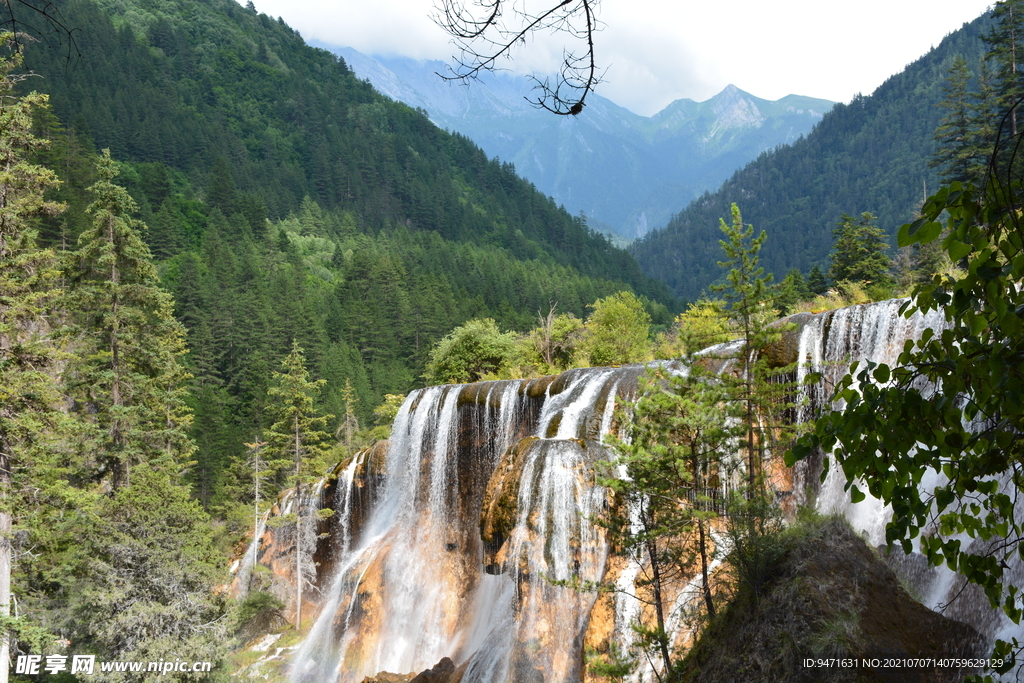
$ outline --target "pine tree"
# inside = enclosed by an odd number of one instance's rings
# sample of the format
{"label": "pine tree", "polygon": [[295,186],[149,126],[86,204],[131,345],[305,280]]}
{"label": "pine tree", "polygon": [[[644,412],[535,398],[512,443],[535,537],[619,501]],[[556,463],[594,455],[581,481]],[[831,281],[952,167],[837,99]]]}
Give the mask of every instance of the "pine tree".
{"label": "pine tree", "polygon": [[943,88],[945,97],[939,105],[948,111],[933,134],[938,146],[930,162],[930,166],[939,167],[940,176],[947,181],[958,181],[965,183],[971,179],[971,170],[975,164],[975,157],[978,151],[974,148],[972,130],[972,104],[968,89],[971,73],[965,60],[961,55],[957,55],[947,74],[947,81]]}
{"label": "pine tree", "polygon": [[[0,57],[0,624],[0,682],[7,683],[10,647],[11,583],[13,558],[11,539],[15,514],[27,512],[25,506],[16,502],[17,486],[15,471],[30,472],[29,453],[47,430],[47,424],[57,415],[59,399],[51,376],[57,352],[49,331],[48,313],[58,293],[54,252],[38,248],[31,217],[59,213],[62,206],[44,200],[43,193],[58,184],[55,173],[27,161],[27,156],[47,143],[31,135],[33,110],[47,107],[47,97],[34,92],[21,98],[14,94],[15,85],[22,79],[12,73],[23,61],[18,48],[10,57]],[[0,34],[0,47],[11,47],[12,33]]]}
{"label": "pine tree", "polygon": [[[672,642],[668,631],[664,587],[686,576],[686,569],[695,558],[701,570],[701,594],[708,618],[714,618],[716,610],[709,572],[714,553],[710,526],[726,503],[721,489],[735,468],[732,453],[737,430],[730,428],[730,398],[728,388],[699,363],[695,363],[696,355],[689,354],[690,372],[686,377],[670,373],[661,367],[653,368],[641,379],[639,395],[628,418],[628,439],[608,438],[618,454],[614,467],[624,468],[628,478],[617,476],[602,481],[620,495],[632,516],[606,520],[616,543],[640,564],[650,593],[645,599],[654,611],[655,626],[636,628],[643,647],[656,651],[664,663],[663,680],[674,680]],[[696,535],[696,543],[686,541]]]}
{"label": "pine tree", "polygon": [[731,208],[732,220],[731,225],[720,219],[720,228],[728,240],[719,240],[728,260],[719,263],[720,267],[729,268],[726,284],[713,287],[715,291],[720,291],[729,305],[727,311],[743,341],[743,346],[739,356],[739,376],[736,388],[736,396],[743,407],[741,420],[745,426],[745,444],[749,495],[753,495],[762,461],[764,440],[757,413],[760,401],[758,387],[765,382],[763,362],[758,362],[757,353],[778,333],[768,329],[767,324],[775,316],[775,311],[769,308],[771,275],[764,276],[764,269],[759,266],[759,252],[768,235],[763,229],[755,239],[753,225],[744,225],[739,207],[734,203]]}
{"label": "pine tree", "polygon": [[131,216],[138,207],[124,189],[112,182],[118,171],[107,149],[97,163],[98,182],[90,188],[95,200],[87,209],[94,222],[82,233],[69,272],[72,285],[69,294],[81,338],[75,361],[69,365],[67,377],[83,423],[92,426],[83,436],[82,450],[95,454],[101,473],[109,471],[113,488],[129,485],[131,468],[138,463],[170,468],[186,463],[195,446],[187,434],[192,415],[185,402],[187,376],[178,359],[185,353],[184,328],[173,317],[173,298],[160,288],[149,250],[140,237],[146,226]]}
{"label": "pine tree", "polygon": [[273,407],[277,420],[266,432],[266,452],[272,466],[283,470],[290,461],[292,469],[290,480],[293,485],[295,532],[296,586],[296,629],[301,628],[302,590],[305,578],[303,561],[303,525],[301,504],[304,487],[326,474],[330,435],[325,430],[328,420],[334,417],[317,415],[314,404],[325,380],[310,380],[303,351],[297,341],[292,344],[292,350],[282,363],[283,372],[275,373],[274,384],[268,392],[276,401]]}
{"label": "pine tree", "polygon": [[970,129],[973,142],[974,154],[968,177],[978,184],[983,184],[986,175],[990,156],[995,144],[998,119],[993,116],[997,109],[995,84],[989,58],[981,62],[978,77],[978,89],[974,96],[970,116]]}
{"label": "pine tree", "polygon": [[998,121],[1007,115],[1008,127],[1007,133],[1015,137],[1018,130],[1018,102],[1024,95],[1024,0],[1001,0],[994,5],[992,13],[994,25],[991,31],[984,39],[989,46],[987,57],[996,63],[996,100],[998,109],[992,119]]}
{"label": "pine tree", "polygon": [[807,287],[810,293],[814,295],[824,295],[828,290],[828,282],[818,265],[814,265],[808,275],[807,280]]}
{"label": "pine tree", "polygon": [[828,276],[835,281],[863,282],[888,286],[892,282],[889,274],[890,258],[887,252],[889,244],[884,231],[873,224],[875,216],[865,211],[858,220],[844,213],[833,232],[835,239],[834,251],[831,256],[832,264]]}

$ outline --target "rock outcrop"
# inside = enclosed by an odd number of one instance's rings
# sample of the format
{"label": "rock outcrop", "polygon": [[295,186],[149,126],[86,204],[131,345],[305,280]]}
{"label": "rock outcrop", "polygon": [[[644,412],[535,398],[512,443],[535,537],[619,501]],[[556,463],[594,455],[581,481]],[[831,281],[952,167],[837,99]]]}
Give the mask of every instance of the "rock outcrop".
{"label": "rock outcrop", "polygon": [[830,519],[795,528],[783,536],[779,557],[769,568],[769,578],[757,595],[743,589],[702,636],[681,664],[685,683],[750,683],[784,681],[793,683],[833,681],[952,683],[970,672],[947,668],[807,667],[805,659],[850,658],[861,664],[865,658],[987,657],[985,640],[971,627],[927,609],[905,591],[894,573],[843,520]]}

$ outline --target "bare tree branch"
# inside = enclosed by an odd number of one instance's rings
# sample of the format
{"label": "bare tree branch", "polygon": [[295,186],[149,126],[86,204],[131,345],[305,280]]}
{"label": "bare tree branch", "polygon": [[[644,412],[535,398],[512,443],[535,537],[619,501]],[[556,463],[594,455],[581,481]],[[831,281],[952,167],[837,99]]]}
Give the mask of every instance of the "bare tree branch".
{"label": "bare tree branch", "polygon": [[564,49],[560,73],[554,79],[534,77],[534,96],[525,98],[533,105],[559,115],[578,115],[585,105],[586,98],[601,79],[595,62],[594,35],[601,25],[596,17],[597,0],[554,0],[554,4],[539,12],[528,11],[524,0],[439,0],[432,19],[452,36],[451,42],[459,51],[446,73],[438,74],[443,80],[464,82],[479,78],[482,73],[500,70],[499,59],[512,59],[513,49],[526,43],[528,38],[540,31],[566,34],[571,42],[582,44],[578,50]]}
{"label": "bare tree branch", "polygon": [[58,7],[48,0],[0,0],[0,30],[9,31],[14,35],[14,44],[17,49],[23,49],[26,42],[40,40],[47,43],[50,48],[56,47],[66,50],[65,58],[67,62],[81,57],[75,34],[79,30],[68,25],[65,21]]}

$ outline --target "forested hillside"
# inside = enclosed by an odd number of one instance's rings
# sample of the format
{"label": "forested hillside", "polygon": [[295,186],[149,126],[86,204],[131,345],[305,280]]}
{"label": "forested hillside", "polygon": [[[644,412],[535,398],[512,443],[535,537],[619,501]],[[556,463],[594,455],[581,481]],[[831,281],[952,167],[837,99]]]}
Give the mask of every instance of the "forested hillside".
{"label": "forested hillside", "polygon": [[586,112],[578,117],[554,117],[532,106],[522,95],[533,87],[528,78],[501,72],[484,76],[473,88],[454,88],[436,76],[445,70],[443,63],[396,57],[368,57],[351,48],[335,48],[353,70],[395,99],[423,109],[443,128],[465,134],[491,154],[514,163],[518,171],[575,213],[583,211],[592,222],[630,241],[665,223],[683,204],[718,186],[736,170],[765,151],[796,140],[815,125],[834,102],[794,94],[772,102],[744,92],[731,85],[710,99],[699,103],[685,98],[676,100],[651,117],[638,115],[594,93],[588,97]]}
{"label": "forested hillside", "polygon": [[54,113],[67,125],[90,136],[98,148],[110,148],[115,159],[134,162],[158,162],[183,172],[198,187],[206,186],[218,159],[224,159],[239,190],[259,196],[271,217],[281,217],[296,209],[306,194],[327,209],[343,207],[358,215],[363,230],[375,233],[394,223],[407,224],[415,230],[434,230],[446,238],[505,247],[519,258],[542,257],[577,268],[585,274],[626,281],[653,295],[658,287],[644,282],[630,258],[584,228],[504,166],[490,160],[469,140],[441,132],[419,113],[384,98],[353,76],[343,61],[324,51],[306,46],[300,36],[282,23],[226,0],[203,3],[186,0],[93,3],[74,0],[56,3],[75,36],[79,53],[68,63],[63,52],[44,44],[33,45],[25,64],[43,77],[30,86],[50,94]]}
{"label": "forested hillside", "polygon": [[95,150],[109,148],[120,169],[117,181],[134,196],[163,285],[175,296],[175,316],[186,326],[197,466],[190,473],[198,497],[210,510],[229,503],[248,480],[240,461],[246,447],[269,423],[267,390],[294,340],[303,346],[313,377],[328,380],[318,407],[333,416],[332,431],[349,414],[367,425],[386,394],[404,393],[420,385],[430,347],[456,326],[471,318],[493,317],[503,329],[529,330],[551,305],[582,317],[593,301],[624,289],[640,294],[656,322],[668,323],[671,301],[664,286],[641,275],[636,261],[515,175],[511,166],[490,160],[466,138],[439,130],[421,113],[387,99],[354,77],[340,58],[308,46],[286,25],[229,0],[96,3],[73,0],[58,5],[81,53],[67,62],[63,53],[44,43],[30,45],[25,64],[41,76],[21,85],[51,94],[51,114],[38,116],[37,131],[55,143],[39,157],[66,182],[53,196],[70,204],[64,215],[42,221],[41,239],[57,248],[73,248],[84,225]]}
{"label": "forested hillside", "polygon": [[857,96],[848,104],[837,104],[803,140],[764,154],[731,177],[719,190],[704,195],[671,219],[666,226],[634,244],[631,248],[647,274],[667,282],[676,296],[693,300],[720,275],[718,261],[719,218],[728,218],[732,201],[739,204],[747,221],[770,234],[761,255],[763,266],[779,278],[793,267],[806,272],[816,264],[826,269],[834,228],[844,212],[854,216],[868,211],[878,217],[878,223],[893,239],[899,225],[911,219],[925,197],[938,186],[937,175],[928,163],[935,149],[933,134],[945,111],[939,107],[947,74],[956,56],[963,55],[974,74],[986,49],[981,39],[990,23],[985,15],[946,37],[937,47],[888,80],[869,96]]}

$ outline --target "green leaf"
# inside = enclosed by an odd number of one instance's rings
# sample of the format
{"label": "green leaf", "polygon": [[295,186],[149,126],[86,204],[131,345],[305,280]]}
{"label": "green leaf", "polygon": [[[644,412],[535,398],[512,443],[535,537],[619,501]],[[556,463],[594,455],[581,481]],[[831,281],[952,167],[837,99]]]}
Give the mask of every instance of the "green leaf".
{"label": "green leaf", "polygon": [[856,485],[852,485],[850,490],[851,492],[851,501],[855,504],[865,500],[866,494],[861,491]]}
{"label": "green leaf", "polygon": [[917,235],[918,241],[922,244],[926,244],[935,240],[942,233],[942,225],[938,222],[932,221],[925,224],[920,230]]}
{"label": "green leaf", "polygon": [[952,239],[946,247],[949,258],[954,262],[958,261],[968,255],[972,250],[971,245],[962,242],[956,239]]}
{"label": "green leaf", "polygon": [[803,381],[804,385],[811,385],[816,384],[821,382],[823,377],[822,373],[818,372],[811,372],[806,375]]}
{"label": "green leaf", "polygon": [[891,376],[889,367],[885,364],[881,364],[874,370],[873,375],[874,379],[880,384],[884,384],[888,382]]}

